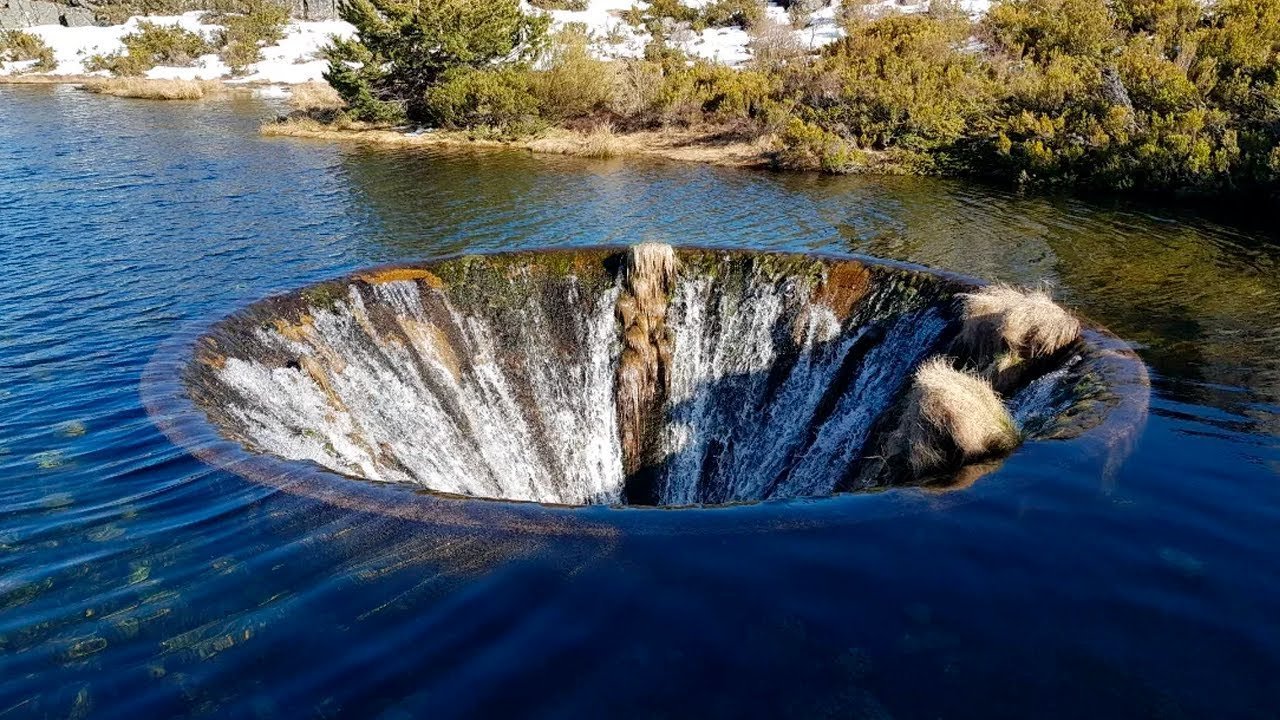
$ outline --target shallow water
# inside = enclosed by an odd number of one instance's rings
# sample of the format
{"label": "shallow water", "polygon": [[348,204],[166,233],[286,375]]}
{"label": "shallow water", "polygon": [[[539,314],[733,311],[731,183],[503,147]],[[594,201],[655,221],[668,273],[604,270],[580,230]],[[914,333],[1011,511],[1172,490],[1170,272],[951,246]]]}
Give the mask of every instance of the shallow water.
{"label": "shallow water", "polygon": [[[0,88],[0,717],[337,716],[589,715],[955,718],[1090,717],[1276,717],[1280,710],[1280,345],[1280,238],[1218,223],[1191,211],[1018,195],[969,184],[931,180],[787,176],[668,164],[630,164],[505,154],[393,152],[257,137],[256,125],[274,109],[254,101],[166,105],[89,96],[69,88]],[[164,340],[267,295],[365,266],[469,250],[639,241],[867,253],[1003,280],[1053,283],[1062,299],[1136,344],[1153,373],[1152,412],[1129,460],[1101,475],[1044,443],[959,494],[906,492],[708,511],[691,527],[678,511],[582,510],[602,531],[586,536],[535,536],[509,528],[449,530],[337,508],[256,484],[193,459],[162,436],[141,408],[139,376]]]}

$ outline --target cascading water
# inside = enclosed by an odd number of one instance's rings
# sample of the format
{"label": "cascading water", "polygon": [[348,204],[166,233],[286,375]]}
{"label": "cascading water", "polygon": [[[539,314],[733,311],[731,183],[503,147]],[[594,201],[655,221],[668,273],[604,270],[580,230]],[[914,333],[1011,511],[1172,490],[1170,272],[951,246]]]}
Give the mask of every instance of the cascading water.
{"label": "cascading water", "polygon": [[[690,505],[829,495],[837,491],[920,481],[873,459],[892,429],[913,374],[925,359],[947,351],[958,328],[956,295],[972,288],[959,280],[879,263],[800,256],[639,246],[628,251],[591,250],[464,257],[427,264],[367,272],[263,301],[215,325],[199,342],[183,375],[188,394],[221,434],[251,450],[369,480],[412,484],[442,493],[563,504]],[[1020,386],[1009,402],[1029,438],[1065,434],[1057,419],[1070,415],[1073,425],[1097,421],[1098,412],[1066,412],[1085,401],[1097,405],[1097,347],[1079,343]]]}

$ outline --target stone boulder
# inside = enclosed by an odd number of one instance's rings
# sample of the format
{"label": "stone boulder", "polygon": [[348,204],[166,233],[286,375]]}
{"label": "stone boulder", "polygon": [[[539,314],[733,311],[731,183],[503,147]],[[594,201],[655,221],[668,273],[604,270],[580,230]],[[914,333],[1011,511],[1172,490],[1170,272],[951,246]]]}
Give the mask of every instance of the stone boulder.
{"label": "stone boulder", "polygon": [[44,25],[60,25],[68,27],[88,26],[96,24],[94,12],[88,5],[76,2],[69,4],[56,3],[45,0],[0,0],[0,28],[10,29]]}

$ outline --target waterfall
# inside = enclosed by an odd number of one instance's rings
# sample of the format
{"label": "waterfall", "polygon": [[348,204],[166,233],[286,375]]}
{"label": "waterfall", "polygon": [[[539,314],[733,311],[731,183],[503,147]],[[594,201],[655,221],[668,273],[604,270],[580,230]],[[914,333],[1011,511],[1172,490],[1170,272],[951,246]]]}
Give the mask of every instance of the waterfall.
{"label": "waterfall", "polygon": [[[892,419],[917,366],[947,346],[957,327],[954,297],[968,287],[924,273],[852,261],[641,246],[621,255],[603,250],[482,256],[364,273],[261,302],[214,326],[185,372],[190,394],[222,433],[254,451],[317,464],[332,471],[373,481],[414,484],[443,493],[553,503],[687,505],[826,495],[850,485],[873,454],[887,418]],[[1064,366],[1031,379],[1010,402],[1019,421],[1041,427],[1071,405],[1072,370]]]}

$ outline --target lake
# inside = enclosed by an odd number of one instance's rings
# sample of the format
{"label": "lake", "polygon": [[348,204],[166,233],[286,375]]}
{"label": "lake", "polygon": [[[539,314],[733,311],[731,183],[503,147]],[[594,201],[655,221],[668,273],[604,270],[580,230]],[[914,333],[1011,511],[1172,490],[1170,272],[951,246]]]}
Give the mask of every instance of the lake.
{"label": "lake", "polygon": [[[259,137],[257,126],[280,110],[268,100],[156,103],[91,96],[70,87],[0,88],[0,718],[226,716],[255,718],[465,716],[996,718],[1277,718],[1280,707],[1280,236],[1224,211],[1028,195],[970,183],[933,179],[786,175],[656,162],[600,161],[503,152],[397,150]],[[682,532],[680,510],[582,509],[609,533],[541,537],[502,527],[452,531],[300,497],[203,464],[170,442],[150,421],[138,393],[144,368],[165,342],[266,296],[367,266],[472,251],[642,242],[872,255],[1008,282],[1052,284],[1059,299],[1132,343],[1152,372],[1151,412],[1126,462],[1099,473],[1052,449],[1016,456],[968,490],[942,495],[907,490],[704,511],[714,519]]]}

